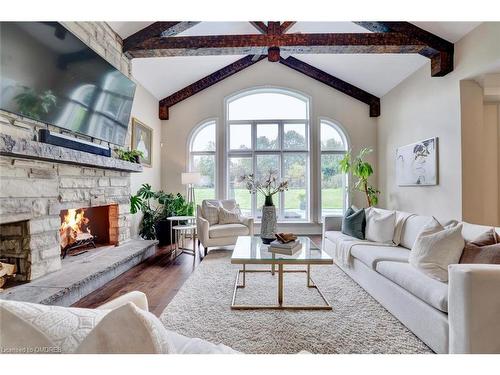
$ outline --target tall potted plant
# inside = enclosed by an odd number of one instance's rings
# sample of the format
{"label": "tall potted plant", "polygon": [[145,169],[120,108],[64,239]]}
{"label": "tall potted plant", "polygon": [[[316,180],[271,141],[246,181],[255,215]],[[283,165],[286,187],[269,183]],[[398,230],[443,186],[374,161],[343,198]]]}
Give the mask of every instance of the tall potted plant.
{"label": "tall potted plant", "polygon": [[249,174],[242,177],[241,180],[246,183],[246,187],[251,194],[261,193],[265,199],[262,209],[261,230],[261,238],[263,243],[268,244],[275,239],[276,227],[276,209],[273,202],[273,196],[278,193],[288,190],[288,181],[278,181],[277,175],[277,171],[273,170],[270,170],[264,181],[258,181],[253,174]]}
{"label": "tall potted plant", "polygon": [[139,235],[145,239],[158,239],[161,247],[173,243],[170,234],[170,228],[171,222],[166,219],[170,216],[179,216],[192,215],[194,208],[192,203],[186,202],[185,198],[179,193],[175,194],[171,193],[165,193],[162,191],[154,192],[149,184],[143,184],[135,195],[131,196],[130,200],[131,206],[131,213],[135,214],[142,211],[143,216],[139,230]]}
{"label": "tall potted plant", "polygon": [[352,173],[352,175],[358,179],[354,186],[354,190],[364,193],[369,207],[374,206],[378,203],[378,196],[381,192],[376,188],[368,183],[369,178],[374,172],[373,168],[370,163],[365,160],[366,155],[372,152],[372,150],[364,147],[360,152],[353,160],[351,152],[346,153],[343,159],[339,161],[340,168],[343,173]]}

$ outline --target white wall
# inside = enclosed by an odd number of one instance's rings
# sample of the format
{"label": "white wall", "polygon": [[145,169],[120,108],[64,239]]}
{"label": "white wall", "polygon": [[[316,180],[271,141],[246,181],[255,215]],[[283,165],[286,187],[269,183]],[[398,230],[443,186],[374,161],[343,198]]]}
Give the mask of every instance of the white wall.
{"label": "white wall", "polygon": [[[382,98],[381,103],[381,115],[378,122],[378,173],[379,186],[382,193],[380,202],[381,206],[445,218],[453,217],[458,219],[462,218],[462,179],[460,101],[460,81],[488,72],[496,67],[500,66],[500,23],[483,23],[455,44],[455,68],[453,72],[441,78],[433,78],[430,74],[430,62],[413,74]],[[430,187],[397,187],[395,179],[395,155],[397,147],[435,136],[439,137],[439,185]]]}
{"label": "white wall", "polygon": [[[218,135],[219,166],[223,168],[224,120],[224,98],[238,91],[255,87],[270,86],[288,88],[299,91],[311,98],[310,117],[312,125],[312,139],[318,139],[319,118],[324,117],[334,120],[342,125],[347,132],[352,144],[353,151],[357,153],[362,147],[370,147],[376,150],[376,119],[369,117],[369,106],[358,101],[306,76],[292,70],[278,63],[272,63],[264,60],[170,108],[170,119],[163,122],[162,142],[165,146],[162,151],[164,163],[162,165],[162,186],[164,190],[171,192],[184,192],[185,188],[181,183],[180,174],[188,169],[187,160],[187,147],[188,137],[194,126],[207,119],[213,118],[217,119]],[[312,214],[312,219],[316,220],[318,216],[316,209],[319,204],[318,194],[314,194],[311,206],[315,210]],[[316,147],[311,151],[312,165],[318,166],[318,151]],[[364,205],[364,198],[361,194],[355,193],[353,202],[359,205]],[[225,193],[225,181],[221,179],[219,183],[220,189],[219,196],[223,197]],[[318,181],[319,166],[312,174],[312,182]],[[372,163],[376,162],[376,151],[371,158]],[[319,190],[316,182],[312,186],[313,191]]]}
{"label": "white wall", "polygon": [[[131,194],[134,194],[143,183],[149,183],[153,189],[159,190],[161,187],[161,152],[160,148],[161,138],[161,129],[162,125],[158,115],[158,100],[138,83],[131,112],[131,117],[134,117],[153,129],[153,152],[152,167],[143,166],[143,173],[131,173]],[[141,217],[140,214],[132,215],[131,235],[136,237]],[[130,124],[129,132],[133,126]]]}

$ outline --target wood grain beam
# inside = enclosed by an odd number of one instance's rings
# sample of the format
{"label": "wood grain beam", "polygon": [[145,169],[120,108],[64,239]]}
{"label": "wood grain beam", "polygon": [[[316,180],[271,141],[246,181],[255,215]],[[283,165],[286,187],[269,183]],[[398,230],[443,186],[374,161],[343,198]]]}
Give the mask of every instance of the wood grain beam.
{"label": "wood grain beam", "polygon": [[422,49],[419,53],[427,58],[431,59],[431,75],[434,77],[444,76],[453,70],[454,48],[454,44],[442,38],[408,22],[395,22],[391,21],[383,22],[380,21],[376,22],[353,22],[367,29],[376,33],[389,33],[394,32],[406,35],[411,37],[426,45],[426,48]]}
{"label": "wood grain beam", "polygon": [[140,30],[128,37],[123,40],[123,50],[125,51],[133,46],[135,46],[153,37],[164,37],[173,36],[178,34],[190,28],[200,22],[188,21],[181,21],[165,22],[155,22],[148,26]]}
{"label": "wood grain beam", "polygon": [[369,105],[370,111],[369,110],[370,117],[378,117],[380,114],[380,99],[373,95],[353,85],[317,68],[295,58],[291,56],[285,59],[281,58],[280,63],[305,75],[311,78],[321,82],[329,86],[334,89],[354,98]]}
{"label": "wood grain beam", "polygon": [[283,34],[287,32],[296,22],[294,21],[286,21],[281,24],[281,33]]}
{"label": "wood grain beam", "polygon": [[264,22],[260,21],[250,21],[250,25],[251,23],[259,32],[263,34],[267,34],[268,30],[268,28],[266,24]]}
{"label": "wood grain beam", "polygon": [[203,78],[184,88],[161,100],[159,104],[159,117],[163,120],[168,120],[169,116],[169,107],[174,105],[219,82],[235,74],[265,58],[266,58],[266,55],[262,55],[255,59],[253,55],[249,55],[236,61]]}
{"label": "wood grain beam", "polygon": [[414,38],[400,33],[341,33],[297,34],[293,33],[276,35],[264,34],[230,35],[192,36],[170,38],[152,37],[137,45],[124,50],[133,57],[225,55],[238,54],[252,55],[259,54],[266,54],[269,47],[279,47],[284,52],[291,54],[314,53],[421,53],[427,46]]}

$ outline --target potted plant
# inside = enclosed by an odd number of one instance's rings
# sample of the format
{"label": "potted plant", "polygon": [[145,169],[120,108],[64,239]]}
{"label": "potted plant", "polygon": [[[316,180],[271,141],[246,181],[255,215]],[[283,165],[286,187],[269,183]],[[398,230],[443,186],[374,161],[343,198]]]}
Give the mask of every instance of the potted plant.
{"label": "potted plant", "polygon": [[174,194],[161,191],[154,192],[149,184],[143,184],[135,195],[131,196],[130,200],[131,206],[131,213],[136,215],[140,210],[143,214],[139,230],[139,235],[145,239],[158,239],[161,247],[173,243],[170,234],[170,229],[171,222],[167,220],[167,217],[192,215],[194,210],[193,204],[186,201],[180,193]]}
{"label": "potted plant", "polygon": [[353,160],[350,152],[346,153],[343,159],[339,161],[340,168],[343,173],[352,173],[357,179],[353,189],[364,193],[369,207],[374,206],[378,203],[378,196],[381,192],[373,186],[369,184],[368,179],[374,173],[372,165],[364,159],[373,150],[364,147],[360,152]]}
{"label": "potted plant", "polygon": [[119,159],[135,163],[140,163],[140,158],[144,156],[142,151],[136,150],[130,150],[130,151],[117,148],[116,147],[114,151],[115,151]]}
{"label": "potted plant", "polygon": [[261,238],[263,243],[268,244],[275,239],[276,227],[276,209],[273,202],[273,196],[278,193],[288,190],[288,181],[285,180],[280,182],[277,177],[277,171],[273,170],[270,170],[264,181],[258,181],[252,173],[241,177],[241,181],[246,183],[246,188],[252,194],[259,193],[263,195],[265,199],[264,205],[262,208],[261,231]]}

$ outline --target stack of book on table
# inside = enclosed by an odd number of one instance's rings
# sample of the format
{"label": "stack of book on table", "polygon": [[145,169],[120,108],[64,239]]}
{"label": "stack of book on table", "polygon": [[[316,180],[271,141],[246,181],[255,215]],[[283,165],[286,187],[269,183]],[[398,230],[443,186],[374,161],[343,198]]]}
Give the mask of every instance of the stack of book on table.
{"label": "stack of book on table", "polygon": [[301,250],[302,246],[301,242],[297,240],[297,237],[293,235],[290,239],[291,234],[287,236],[286,234],[277,234],[278,239],[273,241],[269,246],[268,251],[271,252],[284,255],[292,255]]}

